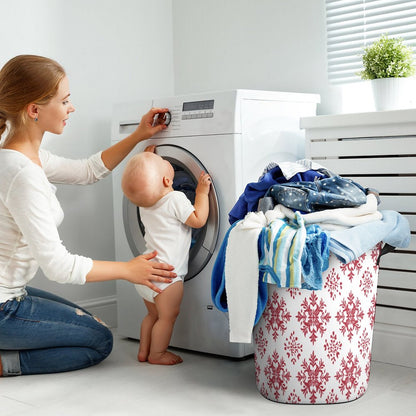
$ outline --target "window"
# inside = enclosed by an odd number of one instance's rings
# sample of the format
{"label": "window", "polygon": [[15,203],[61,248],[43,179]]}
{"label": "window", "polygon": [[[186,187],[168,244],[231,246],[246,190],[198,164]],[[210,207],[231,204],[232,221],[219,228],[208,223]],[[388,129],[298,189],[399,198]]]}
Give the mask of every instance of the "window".
{"label": "window", "polygon": [[364,47],[372,43],[382,35],[386,34],[390,37],[398,37],[403,39],[404,43],[414,49],[416,45],[416,0],[326,0],[327,46],[328,72],[330,81],[334,83],[344,83],[357,81],[361,78],[356,74],[363,69],[361,57]]}

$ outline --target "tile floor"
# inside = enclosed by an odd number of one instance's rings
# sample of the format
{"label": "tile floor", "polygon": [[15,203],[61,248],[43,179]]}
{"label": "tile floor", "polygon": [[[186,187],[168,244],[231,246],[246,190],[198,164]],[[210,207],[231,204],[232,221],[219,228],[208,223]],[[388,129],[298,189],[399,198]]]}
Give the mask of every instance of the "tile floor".
{"label": "tile floor", "polygon": [[407,416],[416,415],[416,369],[408,368],[373,362],[368,390],[364,396],[354,402],[332,405],[291,405],[275,403],[266,399],[257,391],[254,376],[254,359],[236,361],[189,352],[180,352],[185,362],[174,367],[154,366],[136,361],[138,342],[127,339],[120,339],[115,332],[115,347],[110,357],[98,366],[69,373],[9,378],[0,378],[0,416],[40,415],[69,416],[115,416],[140,415],[153,416],[258,415],[262,416],[275,415],[324,416],[328,415]]}

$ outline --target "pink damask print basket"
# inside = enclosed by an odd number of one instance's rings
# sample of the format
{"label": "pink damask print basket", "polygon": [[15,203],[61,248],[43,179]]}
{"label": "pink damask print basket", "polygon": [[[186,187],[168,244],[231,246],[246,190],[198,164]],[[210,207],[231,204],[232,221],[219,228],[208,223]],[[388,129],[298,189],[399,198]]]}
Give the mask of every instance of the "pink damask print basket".
{"label": "pink damask print basket", "polygon": [[375,312],[378,271],[377,260],[380,250],[380,245],[349,264],[343,264],[331,253],[328,270],[323,275],[323,290],[289,289],[270,285],[267,305],[261,318],[254,330],[256,383],[258,389],[263,396],[273,401],[285,403],[311,404],[336,403],[352,401],[362,396],[367,390],[370,372],[371,349]]}

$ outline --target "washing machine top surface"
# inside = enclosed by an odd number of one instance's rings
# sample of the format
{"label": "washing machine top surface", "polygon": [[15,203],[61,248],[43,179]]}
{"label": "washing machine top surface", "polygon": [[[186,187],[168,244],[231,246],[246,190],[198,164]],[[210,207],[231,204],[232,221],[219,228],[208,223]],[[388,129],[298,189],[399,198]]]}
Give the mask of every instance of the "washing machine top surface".
{"label": "washing machine top surface", "polygon": [[287,92],[236,89],[238,90],[218,91],[150,99],[128,104],[120,104],[114,108],[113,140],[119,140],[121,136],[129,134],[136,128],[139,123],[136,115],[147,112],[150,107],[169,108],[169,128],[157,134],[153,138],[164,138],[186,136],[226,134],[238,134],[242,132],[241,117],[241,111],[242,103],[246,100],[257,100],[294,103],[319,103],[319,95]]}

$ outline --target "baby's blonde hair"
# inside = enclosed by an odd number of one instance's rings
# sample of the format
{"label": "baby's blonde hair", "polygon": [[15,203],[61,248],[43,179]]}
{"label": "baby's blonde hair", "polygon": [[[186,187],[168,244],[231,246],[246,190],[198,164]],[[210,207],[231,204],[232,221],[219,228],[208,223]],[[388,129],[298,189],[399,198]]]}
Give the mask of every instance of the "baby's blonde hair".
{"label": "baby's blonde hair", "polygon": [[126,165],[123,174],[121,186],[124,193],[128,199],[136,205],[142,207],[149,207],[153,205],[164,195],[163,178],[163,173],[160,168],[161,157],[151,152],[142,152],[132,157]]}

